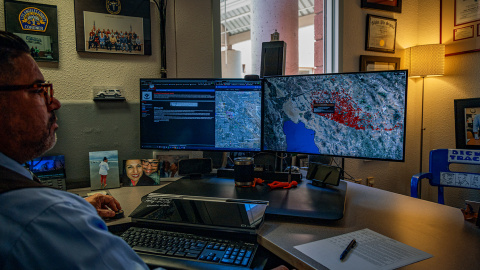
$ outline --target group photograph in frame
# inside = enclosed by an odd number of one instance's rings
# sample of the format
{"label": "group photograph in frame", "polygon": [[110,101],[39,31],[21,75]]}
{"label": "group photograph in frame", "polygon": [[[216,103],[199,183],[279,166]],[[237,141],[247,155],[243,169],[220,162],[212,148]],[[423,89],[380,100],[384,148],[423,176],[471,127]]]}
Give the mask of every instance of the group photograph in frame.
{"label": "group photograph in frame", "polygon": [[366,35],[366,39],[365,50],[369,51],[373,51],[389,53],[394,53],[395,51],[396,35],[397,21],[396,19],[367,14]]}
{"label": "group photograph in frame", "polygon": [[480,98],[474,98],[472,99],[458,99],[454,100],[455,116],[455,126],[456,148],[459,149],[480,149]]}
{"label": "group photograph in frame", "polygon": [[25,41],[29,47],[32,57],[38,62],[59,62],[58,30],[57,11],[57,7],[52,5],[41,4],[9,0],[4,0],[5,14],[5,30],[14,33]]}
{"label": "group photograph in frame", "polygon": [[150,4],[150,0],[75,0],[75,14],[76,48],[78,52],[106,53],[140,55],[151,55],[151,35]]}
{"label": "group photograph in frame", "polygon": [[393,12],[400,13],[401,13],[402,7],[402,0],[361,0],[361,8],[374,9]]}
{"label": "group photograph in frame", "polygon": [[400,68],[400,58],[396,57],[373,56],[367,55],[361,55],[360,58],[360,70],[361,72],[370,71],[376,71],[395,70],[399,70]]}

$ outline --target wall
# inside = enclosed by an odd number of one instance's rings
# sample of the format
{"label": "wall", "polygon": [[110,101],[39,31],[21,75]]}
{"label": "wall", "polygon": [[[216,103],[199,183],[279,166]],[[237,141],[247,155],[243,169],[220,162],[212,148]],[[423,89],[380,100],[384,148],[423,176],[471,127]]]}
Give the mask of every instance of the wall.
{"label": "wall", "polygon": [[[344,4],[343,19],[343,71],[348,72],[359,71],[359,55],[370,55],[398,57],[403,57],[404,49],[412,46],[424,44],[438,44],[440,29],[440,1],[434,0],[403,0],[402,13],[396,13],[364,9],[360,9],[360,1],[346,1],[348,5]],[[425,79],[424,149],[423,159],[424,171],[428,171],[428,154],[432,149],[445,148],[455,148],[454,118],[453,99],[478,97],[480,92],[477,80],[480,69],[480,52],[446,57],[445,70],[445,76]],[[345,168],[353,177],[366,179],[366,177],[373,176],[375,180],[375,187],[410,196],[410,182],[411,176],[419,172],[420,153],[421,99],[422,79],[408,79],[406,149],[405,162],[368,161],[347,159]],[[391,54],[365,51],[366,14],[372,14],[397,19],[397,38],[395,54]],[[445,192],[445,201],[449,206],[464,207],[464,199],[480,200],[480,195],[479,191],[449,188]],[[422,198],[437,202],[437,190],[424,183],[422,187]]]}
{"label": "wall", "polygon": [[[75,42],[74,1],[33,0],[29,2],[57,5],[60,63],[38,63],[47,80],[53,82],[56,96],[62,103],[62,107],[58,112],[58,144],[46,155],[62,154],[66,156],[68,187],[89,186],[88,151],[119,150],[119,161],[131,157],[151,157],[152,151],[139,149],[139,78],[147,78],[160,77],[159,14],[155,4],[151,1],[152,39],[152,56],[141,56],[89,53],[76,51]],[[203,0],[197,1],[177,0],[168,2],[167,23],[167,68],[169,77],[211,77],[215,74],[214,63],[218,57],[213,48],[212,6],[217,0]],[[92,89],[96,86],[120,86],[124,89],[123,93],[127,100],[126,102],[93,102]],[[4,30],[4,2],[0,1],[0,29]],[[206,16],[198,16],[199,12]]]}

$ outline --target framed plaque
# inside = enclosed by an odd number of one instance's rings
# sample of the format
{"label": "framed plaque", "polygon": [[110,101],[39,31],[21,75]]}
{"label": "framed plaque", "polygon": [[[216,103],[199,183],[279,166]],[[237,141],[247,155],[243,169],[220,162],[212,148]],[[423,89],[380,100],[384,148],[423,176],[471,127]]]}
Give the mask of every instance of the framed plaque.
{"label": "framed plaque", "polygon": [[365,8],[381,10],[394,12],[401,13],[402,5],[402,0],[361,0],[361,8]]}
{"label": "framed plaque", "polygon": [[395,57],[373,56],[365,55],[361,55],[360,58],[360,71],[374,71],[395,70],[399,70],[400,68],[400,58]]}
{"label": "framed plaque", "polygon": [[395,51],[396,36],[397,20],[392,18],[388,18],[369,14],[368,13],[367,20],[366,43],[365,50],[372,51],[384,52],[389,53],[394,53]]}
{"label": "framed plaque", "polygon": [[38,62],[59,62],[58,35],[57,7],[52,5],[39,4],[19,1],[4,0],[6,31],[11,32],[22,38],[30,48],[31,56]]}
{"label": "framed plaque", "polygon": [[440,36],[440,43],[445,45],[445,54],[446,56],[480,51],[480,30],[478,25],[480,24],[480,2],[477,0],[441,0],[440,17],[441,15]]}

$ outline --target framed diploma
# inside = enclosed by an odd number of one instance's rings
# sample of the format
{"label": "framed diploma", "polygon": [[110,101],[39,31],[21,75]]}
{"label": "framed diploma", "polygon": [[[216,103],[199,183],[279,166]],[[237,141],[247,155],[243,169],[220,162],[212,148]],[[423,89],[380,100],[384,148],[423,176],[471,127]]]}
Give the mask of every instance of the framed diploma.
{"label": "framed diploma", "polygon": [[480,2],[477,0],[441,0],[441,14],[440,37],[440,43],[445,45],[445,50],[446,56],[472,52],[480,51],[480,30],[478,26],[480,23]]}
{"label": "framed diploma", "polygon": [[381,10],[394,12],[401,13],[402,5],[402,0],[361,0],[361,8],[365,8]]}
{"label": "framed diploma", "polygon": [[396,36],[397,20],[392,18],[388,18],[369,14],[368,13],[367,20],[366,43],[365,50],[370,51],[374,51],[390,53],[394,53],[395,51]]}

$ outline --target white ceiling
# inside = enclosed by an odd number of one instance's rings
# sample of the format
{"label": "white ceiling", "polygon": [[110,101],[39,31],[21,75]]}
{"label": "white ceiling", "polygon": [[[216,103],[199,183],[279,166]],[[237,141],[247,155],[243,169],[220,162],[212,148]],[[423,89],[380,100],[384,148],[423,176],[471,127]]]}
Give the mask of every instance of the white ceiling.
{"label": "white ceiling", "polygon": [[[220,4],[221,22],[222,25],[229,35],[235,35],[243,32],[250,31],[250,26],[251,0],[220,0]],[[314,0],[299,0],[299,17],[305,16],[314,13]]]}

